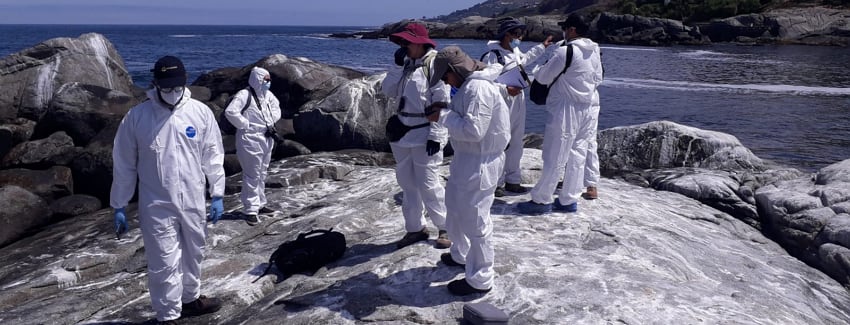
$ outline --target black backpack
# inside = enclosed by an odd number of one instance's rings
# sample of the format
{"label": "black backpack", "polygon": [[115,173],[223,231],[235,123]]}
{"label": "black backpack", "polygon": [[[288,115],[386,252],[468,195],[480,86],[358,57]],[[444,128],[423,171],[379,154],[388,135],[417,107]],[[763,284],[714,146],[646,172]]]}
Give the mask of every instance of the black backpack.
{"label": "black backpack", "polygon": [[529,99],[534,103],[538,105],[545,105],[548,97],[549,91],[552,85],[554,85],[558,78],[565,73],[570,66],[572,61],[573,53],[573,49],[572,44],[568,43],[561,46],[567,46],[566,60],[564,69],[557,75],[549,85],[544,85],[540,83],[535,79],[532,82],[529,88]]}
{"label": "black backpack", "polygon": [[309,232],[299,234],[297,238],[293,241],[288,241],[280,245],[272,254],[269,260],[269,264],[261,276],[253,281],[255,282],[269,273],[271,266],[275,265],[285,278],[297,273],[314,273],[321,267],[342,257],[346,249],[346,242],[345,237],[342,233],[331,230],[313,230]]}
{"label": "black backpack", "polygon": [[[232,124],[226,117],[226,109],[237,95],[235,93],[228,101],[226,105],[225,104],[225,109],[221,111],[219,118],[219,122],[220,128],[223,134],[235,134],[237,130]],[[246,111],[254,97],[256,97],[254,90],[250,87],[244,88],[249,91],[251,95],[245,103],[240,112],[241,115]]]}

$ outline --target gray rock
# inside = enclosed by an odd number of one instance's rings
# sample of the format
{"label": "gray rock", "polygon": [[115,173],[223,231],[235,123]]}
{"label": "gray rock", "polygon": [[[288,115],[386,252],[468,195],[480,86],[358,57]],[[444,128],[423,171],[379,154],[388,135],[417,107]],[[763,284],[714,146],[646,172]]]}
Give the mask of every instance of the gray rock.
{"label": "gray rock", "polygon": [[88,33],[76,38],[56,38],[48,40],[33,47],[10,55],[0,59],[0,89],[4,89],[0,96],[0,120],[7,120],[22,117],[32,120],[39,120],[51,101],[55,93],[68,83],[84,80],[88,84],[132,94],[133,83],[122,59],[113,46],[104,36],[94,33]]}
{"label": "gray rock", "polygon": [[627,14],[620,15],[604,12],[595,18],[591,32],[591,37],[606,43],[645,45],[651,46],[683,44],[692,45],[701,45],[710,44],[710,40],[701,34],[699,29],[683,25],[681,21],[657,18],[651,18]]}
{"label": "gray rock", "polygon": [[23,118],[19,118],[12,121],[12,123],[0,125],[0,160],[15,146],[30,139],[30,138],[34,132],[35,122]]}
{"label": "gray rock", "polygon": [[17,145],[0,161],[0,167],[5,168],[19,167],[30,168],[48,168],[55,165],[67,165],[70,159],[74,154],[74,146],[73,139],[64,132],[59,131],[44,139],[25,142]]}
{"label": "gray rock", "polygon": [[731,41],[743,37],[751,38],[756,43],[791,43],[817,45],[836,45],[845,46],[850,44],[850,16],[846,9],[813,6],[778,9],[756,14],[750,14],[715,20],[707,24],[702,24],[699,29],[714,41]]}
{"label": "gray rock", "polygon": [[[537,217],[516,215],[515,203],[528,200],[528,194],[499,198],[492,207],[496,253],[494,290],[479,299],[506,310],[515,324],[565,323],[588,324],[615,322],[640,323],[724,323],[732,319],[741,324],[780,323],[845,323],[850,321],[850,297],[840,283],[788,256],[783,249],[750,227],[724,213],[678,194],[636,187],[620,181],[602,179],[603,199],[581,202],[578,214],[553,213]],[[180,320],[187,324],[228,323],[257,324],[277,323],[285,318],[287,324],[345,323],[456,323],[465,299],[449,296],[445,284],[463,276],[461,270],[443,265],[431,241],[396,250],[393,243],[403,235],[401,208],[394,198],[399,191],[392,169],[365,165],[377,158],[366,154],[342,155],[323,153],[297,157],[274,163],[272,177],[278,177],[299,165],[305,171],[328,165],[347,172],[343,178],[317,178],[312,183],[268,190],[269,205],[280,212],[252,227],[233,217],[208,226],[208,244],[204,268],[203,293],[224,299],[224,308],[214,315]],[[1,260],[14,262],[0,265],[0,321],[7,323],[143,323],[153,318],[146,286],[143,249],[134,206],[129,209],[130,232],[116,242],[108,209],[62,222],[0,250]],[[275,272],[254,283],[275,246],[307,230],[333,227],[347,235],[348,249],[344,257],[311,275],[295,275],[284,280]],[[226,196],[226,209],[238,208],[236,195]],[[541,164],[539,157],[526,155],[523,160],[536,167]],[[446,177],[449,166],[441,166],[441,174]]]}
{"label": "gray rock", "polygon": [[[23,188],[13,185],[4,185],[0,187],[0,204],[3,208],[0,211],[0,247],[4,246],[20,238],[33,228],[45,225],[50,219],[50,211],[45,200]],[[5,260],[11,262],[13,260]]]}
{"label": "gray rock", "polygon": [[132,107],[139,103],[133,96],[117,91],[97,86],[74,82],[63,85],[54,95],[53,99],[44,115],[38,122],[36,126],[34,137],[39,138],[45,137],[57,131],[64,131],[73,139],[76,146],[84,146],[105,127],[111,124],[117,124]]}
{"label": "gray rock", "polygon": [[48,202],[52,202],[64,196],[72,195],[74,192],[72,172],[68,167],[62,166],[54,166],[46,170],[31,170],[18,168],[5,170],[0,170],[0,184],[9,185],[14,185],[25,189],[30,192],[39,196]]}
{"label": "gray rock", "polygon": [[91,213],[101,209],[102,205],[98,198],[88,195],[69,195],[61,198],[51,203],[50,208],[53,213],[53,218],[68,218]]}

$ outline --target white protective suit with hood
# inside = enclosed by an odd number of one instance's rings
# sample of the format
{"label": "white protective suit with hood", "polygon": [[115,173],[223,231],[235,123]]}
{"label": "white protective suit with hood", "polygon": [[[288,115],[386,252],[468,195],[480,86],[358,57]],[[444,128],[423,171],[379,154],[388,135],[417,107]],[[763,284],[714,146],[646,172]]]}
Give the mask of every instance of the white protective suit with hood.
{"label": "white protective suit with hood", "polygon": [[173,109],[160,101],[156,88],[147,92],[148,100],[132,108],[123,119],[115,136],[113,151],[113,181],[111,191],[110,205],[116,209],[126,207],[135,192],[138,178],[139,218],[147,262],[149,290],[153,308],[160,321],[180,318],[183,303],[192,302],[200,296],[201,276],[200,266],[204,256],[206,225],[205,187],[208,183],[210,197],[222,197],[224,193],[225,177],[223,166],[224,155],[219,127],[211,110],[204,104],[191,98],[190,90],[185,88],[182,98]]}
{"label": "white protective suit with hood", "polygon": [[[543,169],[540,180],[531,191],[531,197],[534,202],[541,204],[549,204],[553,202],[552,194],[556,187],[562,170],[564,174],[564,183],[559,195],[559,202],[563,205],[576,203],[581,194],[586,157],[590,137],[594,134],[592,124],[592,107],[598,85],[602,82],[602,70],[599,45],[587,38],[578,38],[569,42],[573,47],[573,58],[570,66],[551,87],[546,106],[548,117],[545,127],[543,146]],[[559,46],[547,63],[543,65],[535,75],[536,79],[543,84],[551,84],[555,77],[563,70],[566,63],[567,46]]]}
{"label": "white protective suit with hood", "polygon": [[[524,91],[515,96],[510,96],[505,89],[503,92],[505,101],[509,107],[510,113],[511,135],[510,147],[505,152],[505,160],[504,175],[499,181],[499,185],[503,185],[505,182],[515,184],[522,184],[521,163],[521,159],[523,152],[523,140],[525,132],[526,114],[526,96]],[[539,44],[531,48],[524,54],[518,47],[508,51],[501,47],[500,41],[494,40],[487,43],[488,51],[483,58],[483,63],[492,64],[496,63],[503,64],[503,72],[515,68],[518,64],[527,67],[545,53],[545,48],[543,44]],[[498,61],[498,56],[491,51],[498,51],[504,61],[504,63]]]}
{"label": "white protective suit with hood", "polygon": [[448,129],[454,153],[446,188],[447,220],[448,234],[453,243],[450,252],[454,261],[466,264],[466,280],[469,285],[477,289],[485,290],[492,287],[494,276],[494,248],[491,240],[493,228],[490,212],[499,178],[502,174],[504,162],[504,150],[510,140],[510,118],[507,104],[505,104],[499,85],[493,82],[501,70],[501,65],[493,64],[480,71],[473,72],[464,82],[453,98],[450,107],[451,111],[443,117],[445,125]]}
{"label": "white protective suit with hood", "polygon": [[[265,135],[268,128],[274,128],[275,123],[281,118],[281,110],[279,101],[272,92],[262,87],[263,80],[270,75],[267,70],[259,67],[253,67],[248,80],[249,85],[257,96],[256,100],[251,99],[252,93],[246,89],[241,90],[235,94],[233,99],[226,109],[225,115],[229,122],[237,129],[236,138],[237,157],[242,168],[242,187],[240,196],[243,207],[243,213],[247,215],[257,215],[259,210],[267,204],[265,192],[265,182],[275,143],[274,139]],[[252,100],[244,112],[240,114],[246,100]]]}
{"label": "white protective suit with hood", "polygon": [[[442,123],[434,122],[429,126],[411,130],[397,142],[389,143],[396,162],[396,175],[397,181],[403,192],[402,210],[405,221],[406,232],[418,232],[424,228],[426,222],[422,208],[439,230],[444,230],[446,221],[445,191],[437,168],[443,161],[442,149],[430,157],[426,152],[427,140],[439,142],[442,148],[447,144],[447,132]],[[431,48],[422,58],[414,60],[406,59],[404,67],[392,66],[382,84],[382,92],[391,98],[390,102],[394,111],[398,109],[400,98],[404,97],[404,106],[399,117],[405,125],[413,126],[429,122],[424,114],[425,108],[434,102],[450,102],[450,87],[441,81],[430,87],[427,78],[434,73],[432,64],[427,65],[430,70],[426,75],[423,61],[426,57],[433,58],[437,51]]]}

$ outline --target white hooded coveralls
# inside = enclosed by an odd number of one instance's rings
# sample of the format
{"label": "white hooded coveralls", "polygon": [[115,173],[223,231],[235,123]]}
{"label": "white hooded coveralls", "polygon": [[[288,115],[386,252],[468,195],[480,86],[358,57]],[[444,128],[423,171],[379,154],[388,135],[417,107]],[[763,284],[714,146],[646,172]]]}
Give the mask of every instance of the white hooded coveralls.
{"label": "white hooded coveralls", "polygon": [[[513,184],[522,184],[522,179],[521,168],[520,168],[523,151],[523,140],[525,132],[526,114],[526,100],[525,91],[521,92],[515,96],[510,96],[505,89],[503,93],[506,104],[509,106],[510,113],[511,135],[510,147],[505,152],[505,160],[504,175],[499,181],[499,185],[503,185],[505,182]],[[495,40],[487,42],[488,51],[482,61],[487,64],[502,63],[498,61],[498,57],[492,50],[499,51],[504,61],[502,73],[514,68],[518,65],[522,65],[525,68],[536,60],[545,52],[545,48],[543,44],[539,44],[531,48],[524,54],[518,47],[508,51],[501,47],[500,41]],[[506,87],[504,84],[499,87]]]}
{"label": "white hooded coveralls", "polygon": [[501,65],[495,64],[481,71],[473,72],[465,81],[454,97],[450,106],[451,111],[443,118],[448,129],[454,153],[446,188],[447,222],[447,231],[453,243],[450,249],[453,261],[466,264],[466,281],[472,287],[484,290],[492,287],[494,276],[494,248],[491,240],[493,229],[490,212],[499,178],[503,171],[505,148],[510,140],[510,119],[509,112],[498,85],[492,81],[496,78],[501,70]]}
{"label": "white hooded coveralls", "polygon": [[[225,115],[229,122],[237,129],[236,136],[236,143],[237,157],[242,168],[242,184],[240,198],[243,205],[243,213],[247,215],[256,215],[267,203],[265,192],[265,181],[268,175],[268,170],[275,143],[274,138],[264,136],[268,128],[274,128],[275,123],[281,118],[281,110],[279,101],[272,92],[262,87],[263,80],[271,74],[265,69],[254,66],[249,77],[249,85],[256,93],[259,103],[251,98],[251,92],[246,89],[241,90],[235,94],[233,99],[226,109]],[[252,101],[243,113],[240,112],[248,100]]]}
{"label": "white hooded coveralls", "polygon": [[600,109],[599,95],[598,90],[594,92],[594,97],[592,101],[590,115],[591,120],[590,125],[591,133],[588,140],[588,145],[583,184],[586,187],[597,187],[600,178],[598,150],[598,144],[597,140],[598,134],[598,124]]}
{"label": "white hooded coveralls", "polygon": [[[397,142],[389,143],[396,162],[396,175],[397,181],[403,192],[402,210],[405,221],[406,232],[419,232],[425,227],[424,209],[428,216],[439,230],[444,230],[446,219],[445,191],[438,173],[438,167],[443,161],[442,149],[430,157],[426,152],[427,140],[438,141],[443,148],[447,143],[447,132],[442,123],[436,122],[427,127],[413,129]],[[388,72],[382,84],[382,92],[390,98],[391,108],[394,112],[398,110],[398,104],[404,97],[404,106],[399,117],[404,125],[413,126],[429,122],[424,115],[425,107],[435,102],[450,102],[450,87],[441,81],[429,89],[423,58],[436,56],[436,51],[432,49],[422,58],[414,60],[406,59],[404,67],[393,66]],[[433,75],[433,66],[429,65],[430,71],[427,75]],[[406,114],[419,116],[404,116]]]}
{"label": "white hooded coveralls", "polygon": [[148,283],[152,305],[160,321],[180,318],[182,303],[192,302],[200,296],[201,263],[204,256],[206,225],[205,187],[208,183],[211,197],[223,197],[225,181],[223,148],[219,128],[212,111],[204,104],[191,98],[189,88],[185,88],[182,98],[173,109],[159,101],[156,88],[147,92],[148,100],[132,108],[123,119],[115,136],[113,151],[113,177],[110,204],[115,209],[126,207],[135,192],[138,178],[139,194],[139,218],[148,270]]}
{"label": "white hooded coveralls", "polygon": [[[564,183],[559,195],[559,202],[564,205],[576,203],[581,194],[584,175],[585,163],[590,138],[594,133],[592,110],[593,97],[598,86],[602,81],[602,70],[600,58],[600,49],[596,43],[586,38],[579,38],[569,42],[573,47],[573,58],[570,66],[551,87],[546,106],[548,117],[545,127],[543,146],[543,169],[540,180],[531,191],[531,197],[534,202],[542,204],[549,204],[553,202],[552,194],[556,187],[562,168],[564,175]],[[556,76],[563,70],[566,63],[567,46],[559,46],[550,60],[539,69],[535,76],[541,84],[551,84]]]}

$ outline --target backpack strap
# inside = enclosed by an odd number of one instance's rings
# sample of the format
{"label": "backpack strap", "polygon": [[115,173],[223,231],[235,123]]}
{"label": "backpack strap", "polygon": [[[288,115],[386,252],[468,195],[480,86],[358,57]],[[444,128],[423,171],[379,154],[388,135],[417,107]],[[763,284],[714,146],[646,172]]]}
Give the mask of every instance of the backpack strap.
{"label": "backpack strap", "polygon": [[566,61],[566,63],[564,69],[555,77],[550,85],[554,85],[558,78],[565,73],[568,68],[571,64],[573,56],[573,47],[571,43],[566,43],[566,45],[561,45],[563,46],[567,46]]}
{"label": "backpack strap", "polygon": [[429,51],[423,58],[423,65],[422,63],[423,72],[426,78],[426,80],[430,85],[431,73],[431,67],[434,59],[436,55],[436,52]]}
{"label": "backpack strap", "polygon": [[495,54],[497,59],[497,62],[504,66],[505,64],[505,60],[499,50],[495,49],[493,49],[489,51],[484,53],[479,60],[480,61],[484,61],[484,59],[487,55],[487,54],[491,53],[491,52]]}

